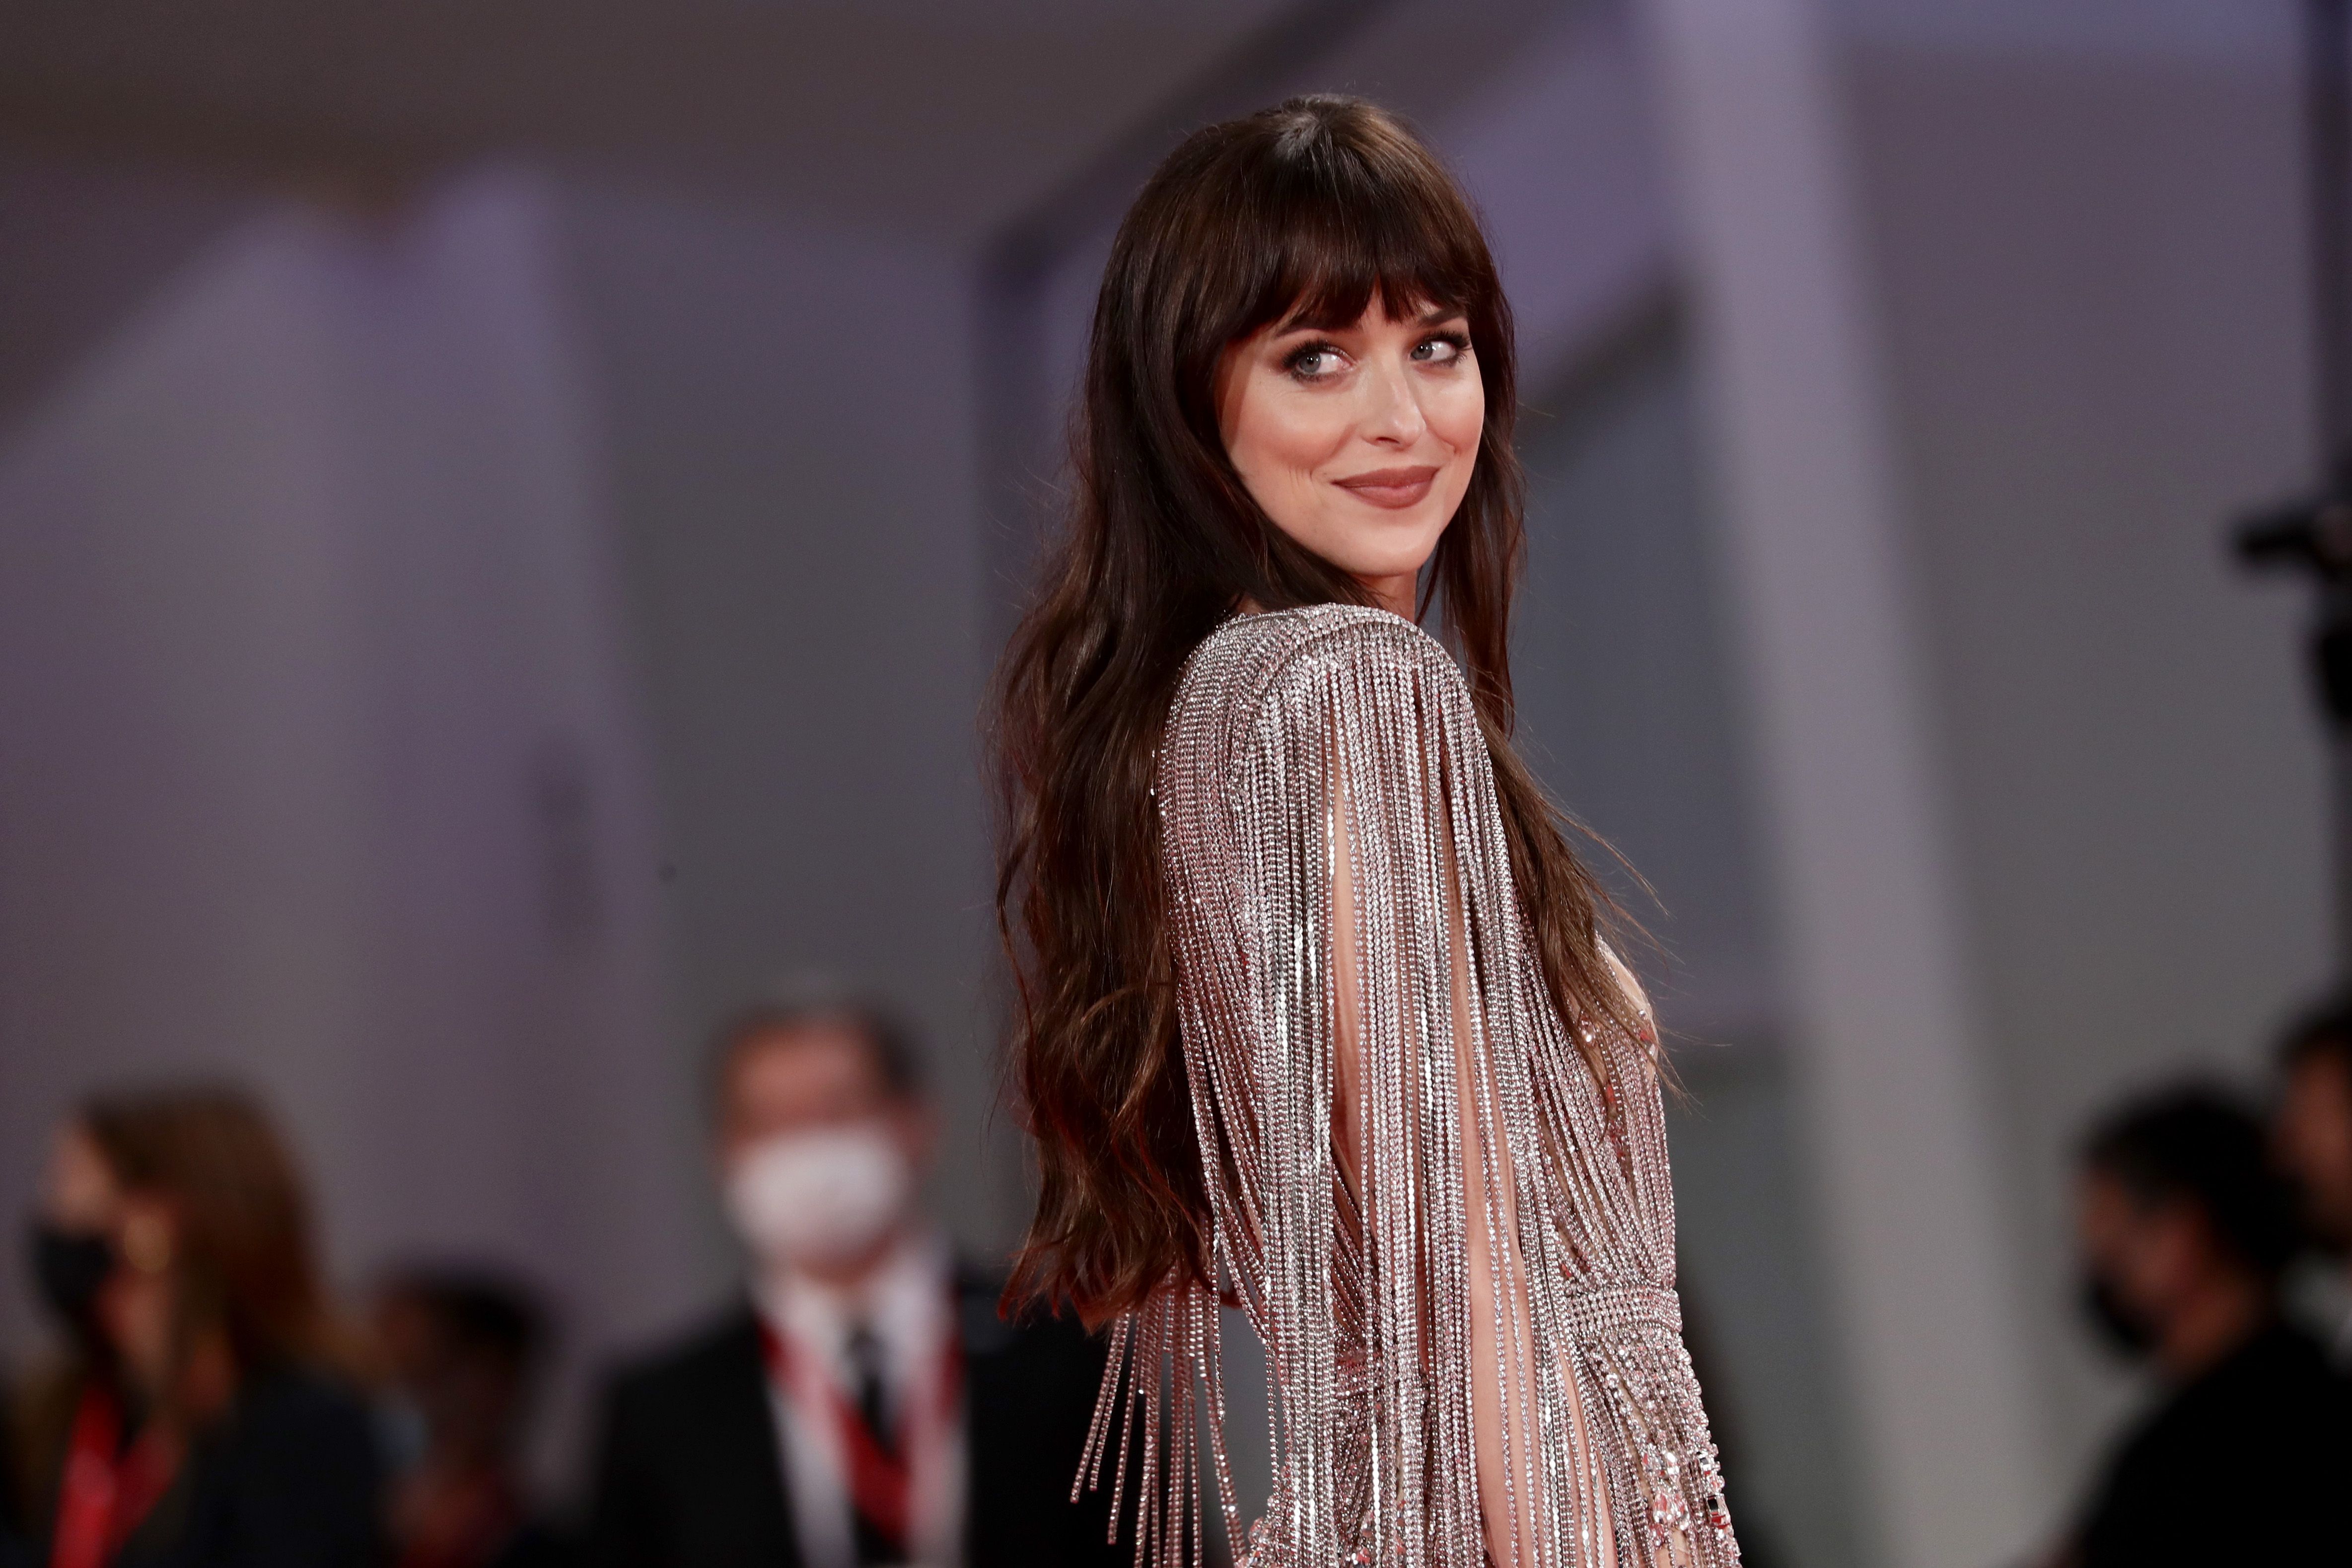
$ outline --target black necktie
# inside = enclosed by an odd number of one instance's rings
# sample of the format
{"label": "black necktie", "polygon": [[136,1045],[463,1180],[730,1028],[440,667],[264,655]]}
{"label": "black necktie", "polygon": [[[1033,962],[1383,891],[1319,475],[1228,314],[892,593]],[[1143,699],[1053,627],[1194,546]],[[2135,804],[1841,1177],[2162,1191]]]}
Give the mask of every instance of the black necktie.
{"label": "black necktie", "polygon": [[[852,1375],[855,1408],[877,1450],[891,1459],[898,1458],[898,1437],[893,1422],[886,1371],[886,1352],[881,1341],[863,1321],[854,1324],[846,1343],[846,1355]],[[854,1542],[857,1568],[882,1568],[904,1563],[906,1546],[853,1506]]]}
{"label": "black necktie", "polygon": [[886,1350],[880,1339],[865,1321],[855,1323],[847,1342],[847,1355],[854,1377],[856,1405],[876,1444],[885,1454],[896,1457],[898,1450],[886,1373]]}

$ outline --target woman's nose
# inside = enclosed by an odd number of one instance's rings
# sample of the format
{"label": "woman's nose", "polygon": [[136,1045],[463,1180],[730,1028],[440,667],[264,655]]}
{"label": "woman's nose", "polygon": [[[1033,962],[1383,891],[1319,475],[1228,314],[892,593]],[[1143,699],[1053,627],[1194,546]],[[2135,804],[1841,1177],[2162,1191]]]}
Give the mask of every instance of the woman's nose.
{"label": "woman's nose", "polygon": [[1426,421],[1408,374],[1402,366],[1393,366],[1365,379],[1370,404],[1363,431],[1369,439],[1407,447],[1418,441],[1426,428]]}

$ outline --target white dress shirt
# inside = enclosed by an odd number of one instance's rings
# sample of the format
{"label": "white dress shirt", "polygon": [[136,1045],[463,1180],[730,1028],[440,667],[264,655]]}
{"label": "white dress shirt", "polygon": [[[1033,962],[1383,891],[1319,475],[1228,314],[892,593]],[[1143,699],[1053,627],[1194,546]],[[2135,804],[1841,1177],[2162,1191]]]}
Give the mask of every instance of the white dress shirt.
{"label": "white dress shirt", "polygon": [[886,1394],[910,1472],[909,1563],[919,1568],[961,1568],[967,1472],[951,1262],[940,1238],[923,1234],[902,1242],[856,1293],[843,1291],[787,1270],[761,1281],[754,1300],[767,1325],[787,1346],[796,1374],[792,1386],[771,1385],[771,1400],[795,1527],[806,1568],[852,1568],[855,1561],[847,1472],[833,1395],[856,1407],[857,1375],[849,1353],[850,1336],[861,1322],[879,1342]]}

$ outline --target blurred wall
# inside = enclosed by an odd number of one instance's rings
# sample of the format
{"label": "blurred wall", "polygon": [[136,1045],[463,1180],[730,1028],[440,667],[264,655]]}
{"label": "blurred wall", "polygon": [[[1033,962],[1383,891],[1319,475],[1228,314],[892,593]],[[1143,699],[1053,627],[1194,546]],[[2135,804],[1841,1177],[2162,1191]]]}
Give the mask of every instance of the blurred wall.
{"label": "blurred wall", "polygon": [[2325,762],[2300,640],[2306,599],[2294,584],[2245,578],[2226,556],[2223,524],[2250,506],[2297,491],[2314,474],[2294,5],[2221,4],[1938,6],[1851,0],[1845,79],[1905,493],[1905,526],[1966,908],[1968,949],[2003,1132],[2004,1184],[2024,1268],[2025,1312],[2055,1476],[2076,1474],[2118,1407],[2119,1382],[2078,1331],[2067,1242],[2066,1164],[2084,1121],[2133,1086],[2185,1068],[2221,1069],[2259,1082],[2270,1030],[2329,973]]}
{"label": "blurred wall", "polygon": [[2249,1080],[2271,1021],[2325,979],[2323,769],[2301,677],[2294,596],[2239,580],[2221,546],[2227,519],[2307,478],[2308,374],[2299,252],[2292,6],[2208,4],[1943,6],[1864,0],[1830,6],[1673,0],[1654,7],[1675,89],[1670,118],[1696,289],[1748,734],[1763,768],[1776,921],[1814,1080],[1801,1125],[1829,1229],[1841,1348],[1861,1374],[1866,1511],[1893,1562],[1981,1563],[2056,1528],[2118,1405],[2119,1380],[2087,1358],[2074,1312],[2066,1198],[2073,1140],[2090,1113],[2152,1077],[2194,1065]]}
{"label": "blurred wall", "polygon": [[[197,247],[48,387],[0,447],[0,1155],[12,1204],[26,1201],[54,1121],[92,1087],[222,1074],[255,1085],[280,1113],[316,1183],[331,1268],[344,1284],[404,1254],[511,1264],[559,1300],[575,1347],[596,1348],[669,1319],[698,1276],[679,1215],[694,1193],[677,1063],[646,1046],[663,1032],[651,802],[628,649],[620,643],[608,518],[569,322],[555,286],[549,204],[536,181],[494,172],[381,209],[267,200]],[[12,1247],[0,1306],[12,1349],[28,1344],[28,1295]]]}

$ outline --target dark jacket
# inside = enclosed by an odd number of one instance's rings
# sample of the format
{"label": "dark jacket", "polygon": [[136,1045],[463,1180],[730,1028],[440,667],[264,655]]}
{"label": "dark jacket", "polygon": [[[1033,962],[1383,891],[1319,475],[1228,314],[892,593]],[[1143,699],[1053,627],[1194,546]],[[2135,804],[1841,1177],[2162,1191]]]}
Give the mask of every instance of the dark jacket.
{"label": "dark jacket", "polygon": [[[593,1484],[588,1558],[591,1568],[799,1568],[800,1561],[756,1322],[748,1306],[738,1306],[703,1333],[618,1375],[608,1389]],[[967,1568],[1091,1568],[1132,1563],[1131,1540],[1115,1549],[1105,1542],[1108,1506],[1100,1492],[1074,1507],[1068,1499],[1104,1365],[1104,1349],[1066,1319],[1017,1327],[999,1320],[992,1282],[960,1272],[957,1286],[965,1363],[967,1440]]]}
{"label": "dark jacket", "polygon": [[[194,1438],[169,1487],[112,1561],[112,1568],[381,1568],[385,1557],[380,1510],[382,1474],[371,1417],[364,1404],[344,1385],[311,1373],[288,1368],[249,1377],[226,1415]],[[47,1520],[30,1544],[33,1561],[47,1562]],[[56,1462],[46,1463],[45,1511],[54,1510]]]}
{"label": "dark jacket", "polygon": [[2127,1434],[2108,1465],[2076,1538],[2079,1568],[2149,1568],[2244,1563],[2315,1563],[2347,1560],[2336,1491],[2352,1472],[2352,1390],[2331,1371],[2317,1343],[2292,1328],[2273,1326],[2173,1394]]}

